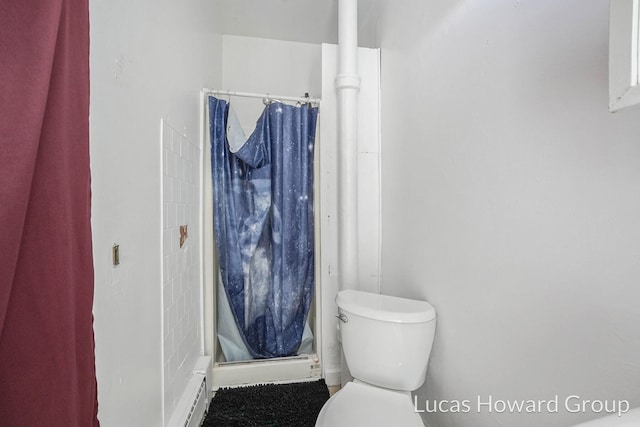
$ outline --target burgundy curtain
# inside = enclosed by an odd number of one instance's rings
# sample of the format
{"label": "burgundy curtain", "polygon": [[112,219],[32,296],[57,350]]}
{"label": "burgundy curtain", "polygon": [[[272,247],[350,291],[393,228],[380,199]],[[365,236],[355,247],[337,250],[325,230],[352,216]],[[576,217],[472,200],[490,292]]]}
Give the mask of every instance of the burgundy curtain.
{"label": "burgundy curtain", "polygon": [[93,271],[90,220],[89,120],[89,39],[88,0],[0,0],[0,425],[8,427],[39,426],[89,427],[98,425],[92,313],[93,295]]}

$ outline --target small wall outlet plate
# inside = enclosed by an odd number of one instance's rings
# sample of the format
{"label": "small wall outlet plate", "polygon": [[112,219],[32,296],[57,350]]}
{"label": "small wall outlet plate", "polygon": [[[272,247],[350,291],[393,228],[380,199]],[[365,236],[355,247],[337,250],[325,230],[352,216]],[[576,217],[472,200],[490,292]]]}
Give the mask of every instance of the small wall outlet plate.
{"label": "small wall outlet plate", "polygon": [[120,261],[119,260],[119,245],[115,244],[114,243],[112,250],[112,262],[114,266],[115,266],[119,265]]}

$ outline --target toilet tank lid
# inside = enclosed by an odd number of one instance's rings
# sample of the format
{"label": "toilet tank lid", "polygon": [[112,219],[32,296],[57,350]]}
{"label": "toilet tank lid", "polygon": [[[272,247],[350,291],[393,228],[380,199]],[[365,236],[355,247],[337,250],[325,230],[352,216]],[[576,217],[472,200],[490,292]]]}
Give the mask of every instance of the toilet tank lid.
{"label": "toilet tank lid", "polygon": [[398,323],[418,323],[427,322],[435,319],[436,315],[435,310],[432,305],[425,301],[408,299],[404,298],[361,291],[353,290],[346,290],[338,292],[336,299],[337,306],[345,311],[360,316],[377,320]]}

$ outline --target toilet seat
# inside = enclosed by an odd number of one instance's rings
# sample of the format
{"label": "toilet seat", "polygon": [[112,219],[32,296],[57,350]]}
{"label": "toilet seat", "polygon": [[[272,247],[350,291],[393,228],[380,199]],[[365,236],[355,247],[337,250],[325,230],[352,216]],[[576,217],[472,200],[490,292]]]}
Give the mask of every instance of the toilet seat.
{"label": "toilet seat", "polygon": [[385,427],[392,426],[415,427],[425,427],[411,400],[407,394],[359,383],[349,382],[326,402],[321,411],[316,422],[316,427]]}

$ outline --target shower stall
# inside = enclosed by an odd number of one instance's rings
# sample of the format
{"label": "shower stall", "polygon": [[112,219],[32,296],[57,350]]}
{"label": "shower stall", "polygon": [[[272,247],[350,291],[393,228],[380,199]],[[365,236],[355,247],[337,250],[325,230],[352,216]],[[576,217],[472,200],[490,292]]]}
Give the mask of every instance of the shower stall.
{"label": "shower stall", "polygon": [[[288,381],[320,377],[320,359],[316,351],[320,337],[314,283],[319,282],[314,254],[319,252],[318,218],[314,213],[317,173],[313,163],[317,138],[317,119],[319,99],[255,93],[203,89],[205,153],[212,154],[203,156],[204,206],[213,206],[212,212],[205,212],[205,223],[214,223],[214,230],[205,231],[206,252],[212,254],[205,288],[211,290],[206,297],[214,309],[213,327],[207,337],[213,336],[213,387],[261,382]],[[254,110],[264,103],[264,111],[258,118],[255,129],[234,108],[237,100]],[[274,126],[286,133],[271,132]],[[212,233],[217,244],[211,244]],[[257,155],[263,160],[254,162]]]}
{"label": "shower stall", "polygon": [[[308,317],[308,326],[312,333],[311,348],[299,355],[279,358],[227,361],[218,339],[219,324],[218,311],[220,285],[213,233],[212,188],[209,166],[204,164],[210,149],[207,103],[211,88],[203,89],[200,95],[201,115],[202,179],[203,281],[202,298],[204,353],[213,357],[212,375],[213,388],[253,383],[302,380],[324,377],[328,384],[339,384],[341,367],[339,341],[334,317],[337,313],[334,300],[338,290],[338,194],[337,115],[338,101],[336,86],[338,46],[329,44],[314,44],[225,35],[223,39],[223,64],[221,88],[232,93],[219,92],[215,95],[233,105],[245,134],[251,133],[264,105],[262,98],[275,98],[289,105],[306,102],[305,92],[320,101],[315,143],[314,177],[315,291]],[[357,149],[359,164],[357,176],[359,216],[357,224],[360,259],[357,266],[361,289],[377,292],[379,288],[379,125],[379,50],[358,48],[358,65],[361,78],[358,132],[362,138]],[[270,64],[258,71],[250,65],[254,63]]]}

